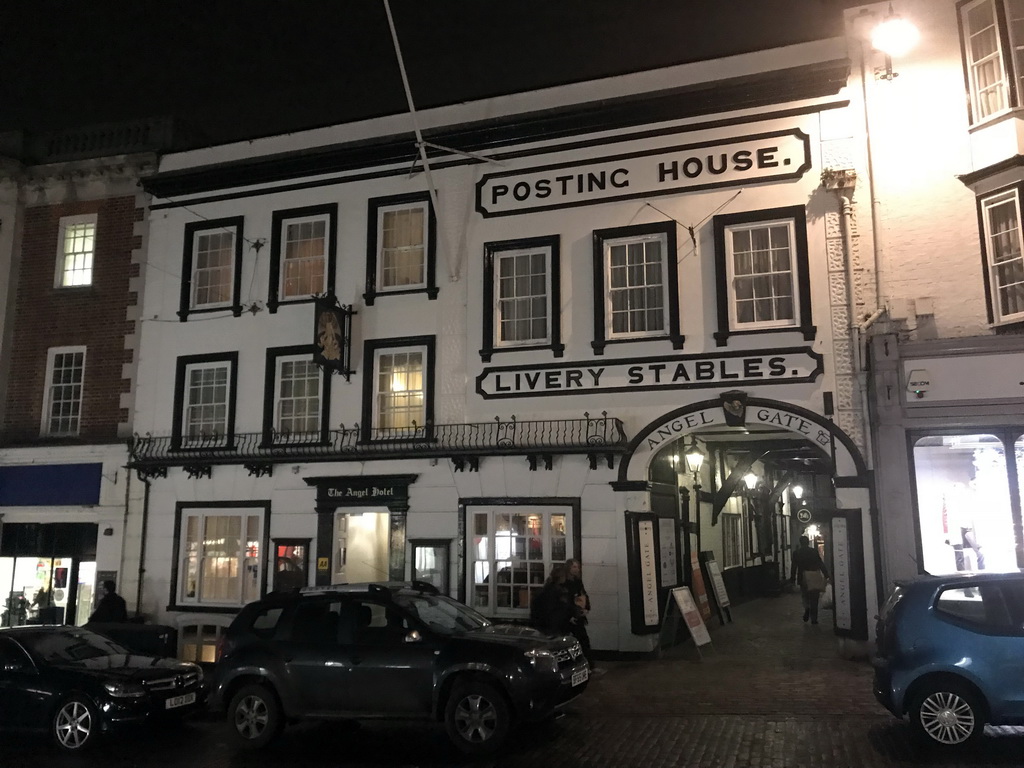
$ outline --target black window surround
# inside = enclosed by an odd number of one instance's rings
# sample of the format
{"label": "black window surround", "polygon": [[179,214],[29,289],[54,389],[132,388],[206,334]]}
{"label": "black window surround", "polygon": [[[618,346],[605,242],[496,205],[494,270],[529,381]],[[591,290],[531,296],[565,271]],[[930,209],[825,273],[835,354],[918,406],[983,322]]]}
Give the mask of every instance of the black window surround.
{"label": "black window surround", "polygon": [[364,342],[363,363],[363,390],[361,440],[367,442],[381,439],[374,437],[375,431],[373,399],[374,395],[374,383],[377,375],[376,364],[376,351],[387,349],[399,350],[405,348],[424,347],[426,351],[424,378],[424,424],[418,427],[423,430],[423,436],[418,438],[402,437],[402,442],[423,442],[431,439],[431,426],[434,422],[434,405],[435,347],[436,341],[434,336],[419,336],[368,340]]}
{"label": "black window surround", "polygon": [[[552,350],[554,358],[563,357],[564,345],[561,340],[560,257],[560,239],[558,235],[484,243],[483,319],[481,358],[483,362],[489,362],[495,353],[548,349]],[[495,321],[495,263],[500,253],[526,249],[546,249],[549,255],[548,271],[549,341],[545,343],[534,343],[502,346],[497,343]]]}
{"label": "black window surround", "polygon": [[[637,343],[669,339],[673,349],[683,349],[685,336],[680,333],[676,225],[674,221],[647,224],[596,230],[593,234],[594,325],[594,340],[590,343],[596,354],[603,354],[606,344]],[[664,235],[666,244],[664,256],[665,278],[667,285],[668,305],[665,310],[668,316],[668,330],[665,334],[625,338],[607,338],[605,297],[607,296],[605,246],[606,241],[649,235]]]}
{"label": "black window surround", "polygon": [[995,20],[1000,50],[1000,60],[1005,78],[1006,90],[1006,108],[980,118],[975,103],[977,95],[972,86],[968,50],[967,33],[964,26],[964,12],[966,7],[975,4],[977,0],[959,0],[956,5],[957,22],[960,44],[969,125],[980,124],[1021,106],[1017,80],[1021,75],[1013,59],[1013,49],[1009,33],[1009,24],[1003,0],[994,0]]}
{"label": "black window surround", "polygon": [[[176,362],[176,374],[174,396],[174,410],[171,445],[171,450],[186,452],[192,450],[207,452],[211,450],[220,450],[231,451],[235,449],[235,417],[237,398],[238,370],[238,351],[179,357]],[[202,444],[193,448],[183,445],[183,414],[185,399],[186,375],[189,366],[207,363],[228,363],[230,371],[228,381],[229,399],[224,443],[213,446]]]}
{"label": "black window surround", "polygon": [[[368,202],[367,255],[366,288],[363,298],[367,306],[372,306],[378,297],[387,296],[426,293],[429,300],[437,299],[438,287],[436,281],[436,215],[429,194],[424,192],[385,197],[371,198]],[[377,283],[379,236],[379,217],[381,209],[409,204],[422,202],[427,210],[424,275],[424,286],[408,289],[381,289]]]}
{"label": "black window surround", "polygon": [[284,347],[268,348],[266,354],[266,361],[263,410],[263,433],[261,447],[267,448],[277,445],[284,446],[294,442],[299,442],[303,445],[326,444],[330,441],[329,428],[329,411],[332,376],[321,368],[318,369],[321,381],[320,423],[317,436],[302,435],[296,440],[274,439],[275,429],[275,409],[277,398],[277,370],[279,358],[285,357],[306,356],[312,361],[314,349],[313,345],[297,345]]}
{"label": "black window surround", "polygon": [[988,323],[993,326],[996,333],[1005,332],[1009,329],[1017,331],[1024,322],[1020,319],[1006,320],[999,319],[994,294],[995,288],[992,284],[992,278],[990,264],[990,251],[989,240],[987,235],[988,227],[986,219],[985,202],[995,197],[1010,194],[1015,195],[1019,211],[1024,199],[1024,182],[1019,182],[1015,184],[999,188],[980,196],[976,200],[981,258],[981,267],[985,294],[987,317]]}
{"label": "black window surround", "polygon": [[289,220],[325,216],[328,220],[325,254],[325,282],[324,291],[320,292],[333,293],[336,276],[338,203],[327,204],[275,211],[272,215],[272,235],[270,255],[270,268],[268,302],[268,312],[275,313],[280,305],[310,303],[315,299],[313,295],[301,298],[281,298],[281,287],[282,237],[284,225]]}
{"label": "black window surround", "polygon": [[[241,302],[242,252],[244,217],[238,216],[190,223],[185,226],[179,310],[177,314],[182,322],[186,322],[190,314],[231,311],[235,317],[239,317],[243,310]],[[204,308],[192,308],[191,303],[195,235],[200,231],[234,229],[234,247],[232,293],[232,303],[228,306]]]}
{"label": "black window surround", "polygon": [[[813,324],[812,317],[808,263],[808,249],[806,227],[806,211],[803,205],[791,206],[729,214],[718,215],[713,218],[718,329],[713,335],[718,347],[727,346],[730,336],[789,333],[800,332],[806,342],[816,338],[816,328]],[[794,225],[794,240],[793,245],[796,273],[796,289],[799,306],[799,315],[791,326],[739,330],[731,328],[730,307],[733,293],[729,290],[726,257],[726,230],[732,226],[780,220],[791,219]]]}

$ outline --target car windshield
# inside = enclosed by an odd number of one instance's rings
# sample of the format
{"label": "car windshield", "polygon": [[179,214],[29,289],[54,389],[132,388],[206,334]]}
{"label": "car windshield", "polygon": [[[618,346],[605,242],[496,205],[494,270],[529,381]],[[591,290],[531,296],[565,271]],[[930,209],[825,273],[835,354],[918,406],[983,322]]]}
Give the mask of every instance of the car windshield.
{"label": "car windshield", "polygon": [[31,654],[45,663],[62,665],[67,664],[75,664],[100,657],[127,655],[129,651],[108,638],[89,631],[75,628],[52,631],[27,632],[19,635],[18,639]]}
{"label": "car windshield", "polygon": [[394,602],[416,617],[431,630],[440,634],[449,635],[457,634],[489,626],[490,622],[477,612],[459,602],[445,596],[411,595],[394,595]]}

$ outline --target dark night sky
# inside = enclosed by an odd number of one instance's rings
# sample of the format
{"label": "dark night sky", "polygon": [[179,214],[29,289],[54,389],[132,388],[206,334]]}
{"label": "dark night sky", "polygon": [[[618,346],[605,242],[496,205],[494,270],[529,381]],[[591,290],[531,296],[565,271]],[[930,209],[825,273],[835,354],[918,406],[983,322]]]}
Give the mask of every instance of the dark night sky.
{"label": "dark night sky", "polygon": [[[38,131],[150,116],[174,116],[203,142],[216,143],[406,110],[405,100],[382,0],[177,0],[121,2],[98,0],[4,0],[0,9],[0,130]],[[842,0],[565,0],[393,0],[391,4],[417,108],[673,64],[840,33]]]}

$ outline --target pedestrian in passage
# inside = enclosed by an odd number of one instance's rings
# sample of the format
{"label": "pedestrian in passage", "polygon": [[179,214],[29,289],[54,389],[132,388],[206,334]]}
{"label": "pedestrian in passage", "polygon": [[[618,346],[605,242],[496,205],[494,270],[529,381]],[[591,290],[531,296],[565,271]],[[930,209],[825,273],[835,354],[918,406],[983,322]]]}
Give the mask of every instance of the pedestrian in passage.
{"label": "pedestrian in passage", "polygon": [[802,535],[799,540],[799,548],[793,553],[791,580],[799,584],[804,611],[802,620],[814,625],[818,624],[818,602],[828,577],[828,573],[816,548],[810,546],[810,541],[808,535]]}

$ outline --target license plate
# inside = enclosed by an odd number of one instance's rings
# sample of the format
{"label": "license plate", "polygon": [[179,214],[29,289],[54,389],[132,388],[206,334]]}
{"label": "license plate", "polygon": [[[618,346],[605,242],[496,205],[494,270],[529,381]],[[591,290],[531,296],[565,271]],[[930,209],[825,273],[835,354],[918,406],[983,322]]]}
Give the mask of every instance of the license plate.
{"label": "license plate", "polygon": [[165,705],[166,709],[178,708],[179,707],[194,703],[196,700],[196,695],[195,691],[190,693],[170,698],[166,700]]}
{"label": "license plate", "polygon": [[571,680],[571,686],[575,687],[575,686],[579,685],[588,680],[589,674],[589,670],[586,666],[573,672]]}

